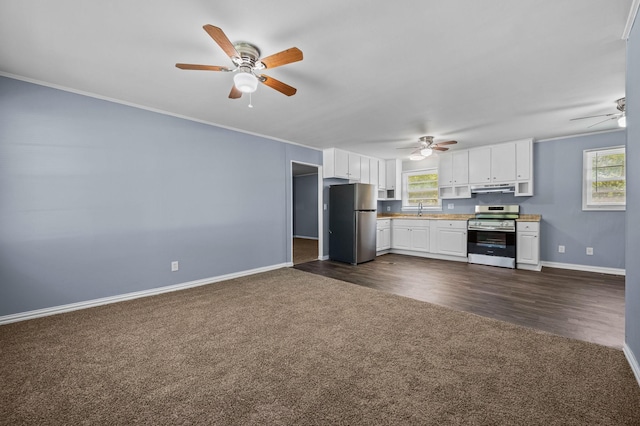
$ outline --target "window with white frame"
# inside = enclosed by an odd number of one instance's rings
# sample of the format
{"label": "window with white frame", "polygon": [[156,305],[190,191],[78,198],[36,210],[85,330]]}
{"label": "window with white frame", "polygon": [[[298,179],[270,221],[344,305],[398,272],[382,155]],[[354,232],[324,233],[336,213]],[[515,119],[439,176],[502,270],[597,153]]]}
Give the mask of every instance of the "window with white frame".
{"label": "window with white frame", "polygon": [[433,168],[429,169],[419,170],[402,173],[403,188],[402,199],[402,206],[403,210],[411,210],[418,209],[422,202],[422,210],[441,210],[441,202],[438,196],[438,168]]}
{"label": "window with white frame", "polygon": [[583,210],[625,210],[626,205],[625,154],[624,146],[583,150]]}

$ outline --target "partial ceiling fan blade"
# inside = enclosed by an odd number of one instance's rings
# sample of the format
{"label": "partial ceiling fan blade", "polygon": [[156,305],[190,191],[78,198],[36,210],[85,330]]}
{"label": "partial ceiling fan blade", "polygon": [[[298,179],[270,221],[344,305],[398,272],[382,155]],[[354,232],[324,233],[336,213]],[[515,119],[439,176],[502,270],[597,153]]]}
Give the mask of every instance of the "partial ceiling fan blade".
{"label": "partial ceiling fan blade", "polygon": [[210,65],[188,64],[180,63],[176,63],[176,67],[180,69],[187,70],[194,70],[217,71],[232,71],[229,68],[220,66]]}
{"label": "partial ceiling fan blade", "polygon": [[233,85],[228,97],[231,99],[237,99],[241,97],[242,96],[242,92],[241,91],[237,89],[235,85]]}
{"label": "partial ceiling fan blade", "polygon": [[299,61],[303,59],[303,53],[298,48],[294,47],[269,56],[260,60],[264,65],[265,67],[269,69]]}
{"label": "partial ceiling fan blade", "polygon": [[609,114],[603,114],[599,115],[589,116],[574,118],[573,118],[568,121],[572,121],[586,119],[601,117],[608,117],[619,114],[617,113],[611,113]]}
{"label": "partial ceiling fan blade", "polygon": [[590,128],[603,123],[610,120],[614,120],[618,117],[611,117],[591,125],[586,128]]}
{"label": "partial ceiling fan blade", "polygon": [[298,90],[271,77],[267,76],[263,74],[260,77],[262,83],[288,96],[294,95]]}
{"label": "partial ceiling fan blade", "polygon": [[448,145],[457,144],[457,141],[453,140],[448,141],[440,142],[439,142],[433,145],[438,146]]}
{"label": "partial ceiling fan blade", "polygon": [[436,145],[434,145],[430,147],[432,149],[438,151],[446,151],[450,148],[443,147],[440,147]]}
{"label": "partial ceiling fan blade", "polygon": [[223,50],[230,58],[238,57],[240,56],[234,46],[222,30],[219,28],[209,24],[203,26],[205,30],[211,37]]}

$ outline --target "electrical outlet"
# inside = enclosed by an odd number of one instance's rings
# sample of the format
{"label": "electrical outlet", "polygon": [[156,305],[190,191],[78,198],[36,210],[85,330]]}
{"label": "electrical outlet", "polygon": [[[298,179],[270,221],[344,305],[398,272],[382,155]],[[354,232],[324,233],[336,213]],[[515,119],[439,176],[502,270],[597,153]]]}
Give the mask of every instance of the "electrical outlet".
{"label": "electrical outlet", "polygon": [[593,255],[594,253],[593,248],[591,247],[587,247],[586,250],[586,254],[589,255]]}
{"label": "electrical outlet", "polygon": [[387,212],[390,212],[391,211],[391,207],[389,206],[387,206]]}
{"label": "electrical outlet", "polygon": [[565,253],[565,246],[563,245],[559,245],[558,248],[558,252],[561,253]]}
{"label": "electrical outlet", "polygon": [[454,209],[454,203],[448,203],[447,208],[450,209]]}
{"label": "electrical outlet", "polygon": [[177,261],[172,261],[171,264],[171,271],[174,272],[179,270],[179,262]]}

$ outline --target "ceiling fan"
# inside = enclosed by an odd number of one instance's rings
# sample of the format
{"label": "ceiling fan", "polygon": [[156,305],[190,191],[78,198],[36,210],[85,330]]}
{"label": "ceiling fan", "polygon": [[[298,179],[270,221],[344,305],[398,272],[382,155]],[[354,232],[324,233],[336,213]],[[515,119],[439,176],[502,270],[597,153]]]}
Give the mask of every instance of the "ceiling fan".
{"label": "ceiling fan", "polygon": [[616,99],[617,109],[621,112],[617,113],[613,113],[582,117],[576,118],[571,119],[570,121],[586,119],[600,117],[609,117],[605,119],[587,127],[590,128],[608,121],[611,120],[617,120],[619,127],[626,127],[626,98],[624,97],[617,100]]}
{"label": "ceiling fan", "polygon": [[457,144],[457,141],[452,140],[436,143],[434,143],[434,136],[423,136],[419,138],[420,144],[419,146],[415,146],[397,149],[414,149],[414,151],[410,154],[409,158],[416,161],[421,160],[431,155],[432,155],[433,151],[447,151],[449,148],[444,147],[444,145],[448,145]]}
{"label": "ceiling fan", "polygon": [[273,78],[259,72],[265,69],[269,69],[303,60],[302,51],[295,47],[290,48],[275,54],[262,58],[260,50],[253,44],[245,42],[232,43],[221,29],[215,26],[207,24],[202,27],[232,60],[234,66],[230,68],[222,66],[176,63],[176,68],[187,70],[196,70],[230,72],[234,73],[234,84],[229,95],[230,99],[236,99],[241,97],[243,93],[252,93],[257,89],[258,81],[288,96],[294,95],[297,89]]}

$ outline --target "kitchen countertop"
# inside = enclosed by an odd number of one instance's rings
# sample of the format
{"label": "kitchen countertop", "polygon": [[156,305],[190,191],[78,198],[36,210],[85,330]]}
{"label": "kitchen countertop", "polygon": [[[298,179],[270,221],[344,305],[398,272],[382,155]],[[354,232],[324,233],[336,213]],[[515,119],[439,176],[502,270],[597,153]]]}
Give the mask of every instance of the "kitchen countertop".
{"label": "kitchen countertop", "polygon": [[[392,213],[381,213],[377,215],[377,219],[415,219],[444,220],[467,220],[476,217],[472,214],[423,214],[421,217],[416,214]],[[541,222],[541,215],[533,214],[521,214],[517,220],[517,221],[528,222]]]}

